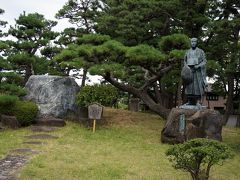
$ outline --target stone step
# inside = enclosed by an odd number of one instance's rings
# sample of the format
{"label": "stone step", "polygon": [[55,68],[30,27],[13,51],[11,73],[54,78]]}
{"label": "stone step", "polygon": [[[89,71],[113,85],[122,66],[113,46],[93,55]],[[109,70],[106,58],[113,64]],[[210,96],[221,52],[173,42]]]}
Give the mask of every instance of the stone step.
{"label": "stone step", "polygon": [[31,126],[30,129],[34,132],[51,132],[57,130],[55,129],[59,129],[57,127],[49,126],[43,126],[37,125],[39,126]]}
{"label": "stone step", "polygon": [[41,117],[38,119],[37,120],[37,125],[40,126],[49,126],[58,127],[62,127],[66,125],[66,123],[63,119],[57,118],[50,116],[44,116],[46,117]]}
{"label": "stone step", "polygon": [[28,135],[23,137],[30,139],[56,139],[59,137],[48,134],[34,134],[32,135]]}

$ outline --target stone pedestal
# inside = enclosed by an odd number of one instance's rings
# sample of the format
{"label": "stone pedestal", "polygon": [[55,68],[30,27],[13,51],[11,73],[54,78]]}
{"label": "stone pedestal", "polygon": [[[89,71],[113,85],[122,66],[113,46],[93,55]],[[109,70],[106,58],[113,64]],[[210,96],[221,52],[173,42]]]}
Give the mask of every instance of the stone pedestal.
{"label": "stone pedestal", "polygon": [[[172,144],[181,143],[190,139],[197,138],[206,138],[213,139],[221,141],[222,139],[221,133],[222,131],[222,117],[218,111],[207,109],[198,110],[190,109],[173,108],[170,113],[167,119],[167,121],[161,133],[161,141],[164,143],[168,143]],[[179,131],[180,121],[180,117],[183,113],[185,117],[185,130],[182,132]]]}

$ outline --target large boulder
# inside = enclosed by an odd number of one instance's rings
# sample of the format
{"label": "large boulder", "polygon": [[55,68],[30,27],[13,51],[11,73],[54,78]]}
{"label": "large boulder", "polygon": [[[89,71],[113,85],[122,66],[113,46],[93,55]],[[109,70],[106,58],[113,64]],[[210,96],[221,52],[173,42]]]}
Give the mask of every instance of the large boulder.
{"label": "large boulder", "polygon": [[75,103],[76,95],[79,91],[79,87],[73,78],[67,77],[54,76],[42,75],[32,75],[29,79],[25,86],[28,92],[26,96],[25,97],[26,100],[34,101],[38,106],[40,115],[51,115],[55,117],[63,117],[70,109],[70,111],[74,111],[76,107]]}
{"label": "large boulder", "polygon": [[[221,141],[222,139],[221,133],[222,131],[222,118],[221,114],[217,111],[208,109],[198,110],[185,109],[177,108],[173,108],[170,113],[167,119],[167,121],[161,133],[161,141],[164,143],[171,143],[169,144],[181,143],[187,140],[195,138],[205,138],[217,140]],[[179,123],[180,125],[180,117],[183,113],[185,117],[185,128],[184,132],[180,132]]]}

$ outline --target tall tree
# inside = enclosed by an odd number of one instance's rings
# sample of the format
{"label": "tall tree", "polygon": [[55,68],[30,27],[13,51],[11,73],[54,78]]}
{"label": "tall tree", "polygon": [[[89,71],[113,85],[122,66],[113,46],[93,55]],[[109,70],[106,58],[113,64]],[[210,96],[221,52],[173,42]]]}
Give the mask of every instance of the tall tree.
{"label": "tall tree", "polygon": [[75,24],[78,28],[82,30],[82,32],[89,33],[94,31],[94,27],[96,23],[96,20],[95,20],[98,15],[100,10],[103,8],[102,5],[101,1],[97,0],[68,0],[68,2],[60,9],[56,15],[56,18],[61,19],[66,18],[68,19],[70,23]]}
{"label": "tall tree", "polygon": [[[99,15],[99,11],[103,8],[101,1],[97,0],[68,0],[68,2],[60,9],[56,15],[56,18],[61,19],[65,18],[69,20],[70,23],[74,24],[78,27],[75,31],[75,37],[79,37],[83,34],[87,34],[91,33],[95,31],[94,28],[96,24],[96,19]],[[85,86],[85,82],[87,78],[87,74],[88,70],[87,71],[87,66],[84,66],[82,70],[83,72],[82,77],[82,81],[81,86]],[[70,67],[69,68],[67,64],[61,64],[66,66],[64,67],[69,70],[73,69],[75,67]],[[66,29],[64,33],[68,33],[66,34],[69,35],[69,29]],[[60,41],[65,40],[63,35]],[[71,35],[72,39],[74,36],[73,32]]]}
{"label": "tall tree", "polygon": [[170,18],[174,17],[171,14],[173,9],[174,3],[170,1],[160,0],[126,0],[122,1],[114,0],[104,0],[104,9],[97,20],[97,24],[96,29],[98,33],[106,34],[119,41],[126,45],[130,46],[139,44],[143,43],[155,45],[156,46],[161,36],[170,34],[171,30],[170,28],[173,19]]}
{"label": "tall tree", "polygon": [[[18,74],[12,71],[12,65],[7,59],[5,56],[6,51],[8,51],[9,47],[5,40],[0,39],[0,54],[1,52],[0,59],[0,95],[3,94],[14,95],[21,96],[25,94],[25,91],[18,85],[21,83],[22,79]],[[7,22],[0,20],[0,26],[4,28],[7,23]],[[1,28],[0,30],[0,36],[1,38],[7,35],[4,34]],[[0,14],[4,14],[4,10],[0,9]]]}
{"label": "tall tree", "polygon": [[179,32],[179,31],[189,36],[190,37],[202,38],[203,36],[203,27],[206,27],[206,25],[209,21],[209,17],[207,15],[208,9],[209,11],[209,6],[213,3],[215,3],[215,0],[200,0],[202,1],[196,0],[179,0],[175,1],[175,15],[176,17],[173,24],[175,27],[173,28]]}
{"label": "tall tree", "polygon": [[[7,48],[7,46],[5,42],[6,41],[0,40],[0,54],[1,52],[0,61],[0,71],[1,71],[6,67],[8,66],[2,56],[3,51]],[[4,35],[3,30],[2,32],[2,28],[4,28],[7,23],[8,22],[4,21],[0,20],[0,37],[1,39]],[[4,13],[4,10],[2,9],[0,9],[0,15]],[[3,77],[0,77],[0,82],[2,78]]]}
{"label": "tall tree", "polygon": [[208,55],[211,61],[210,60],[209,68],[210,72],[214,72],[215,78],[215,88],[217,87],[218,91],[222,86],[222,90],[227,97],[226,110],[224,118],[225,123],[231,113],[232,115],[234,108],[233,109],[234,99],[237,95],[239,91],[239,75],[240,70],[239,63],[239,56],[240,50],[239,45],[240,39],[240,2],[235,0],[225,0],[213,5],[209,11],[212,19],[208,26],[207,37],[205,41],[205,44],[208,49]]}
{"label": "tall tree", "polygon": [[[24,74],[24,82],[26,82],[31,75],[34,74],[43,73],[43,70],[47,68],[47,63],[46,59],[38,57],[37,52],[42,48],[47,45],[50,41],[56,39],[57,33],[51,30],[57,23],[57,22],[45,19],[43,15],[36,13],[31,14],[27,14],[23,12],[16,21],[15,27],[12,26],[11,25],[8,34],[16,38],[16,41],[8,41],[11,48],[8,55],[8,59],[15,65],[16,70]],[[45,63],[45,68],[39,68],[40,66],[44,66]],[[37,71],[41,69],[41,71]]]}

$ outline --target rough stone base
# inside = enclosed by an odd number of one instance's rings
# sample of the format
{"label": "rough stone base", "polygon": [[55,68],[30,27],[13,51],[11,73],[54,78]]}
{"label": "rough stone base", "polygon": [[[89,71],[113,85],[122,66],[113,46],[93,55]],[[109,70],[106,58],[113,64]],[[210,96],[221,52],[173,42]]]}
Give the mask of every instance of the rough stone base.
{"label": "rough stone base", "polygon": [[[173,108],[170,113],[167,119],[167,121],[161,133],[161,141],[164,143],[176,144],[177,143],[182,143],[187,140],[195,138],[206,138],[213,139],[221,141],[222,139],[221,133],[222,129],[222,118],[219,112],[217,111],[212,110],[208,109],[198,110],[183,109],[177,108]],[[179,122],[180,116],[181,114],[185,114],[186,124],[185,130],[183,133],[179,132]]]}

